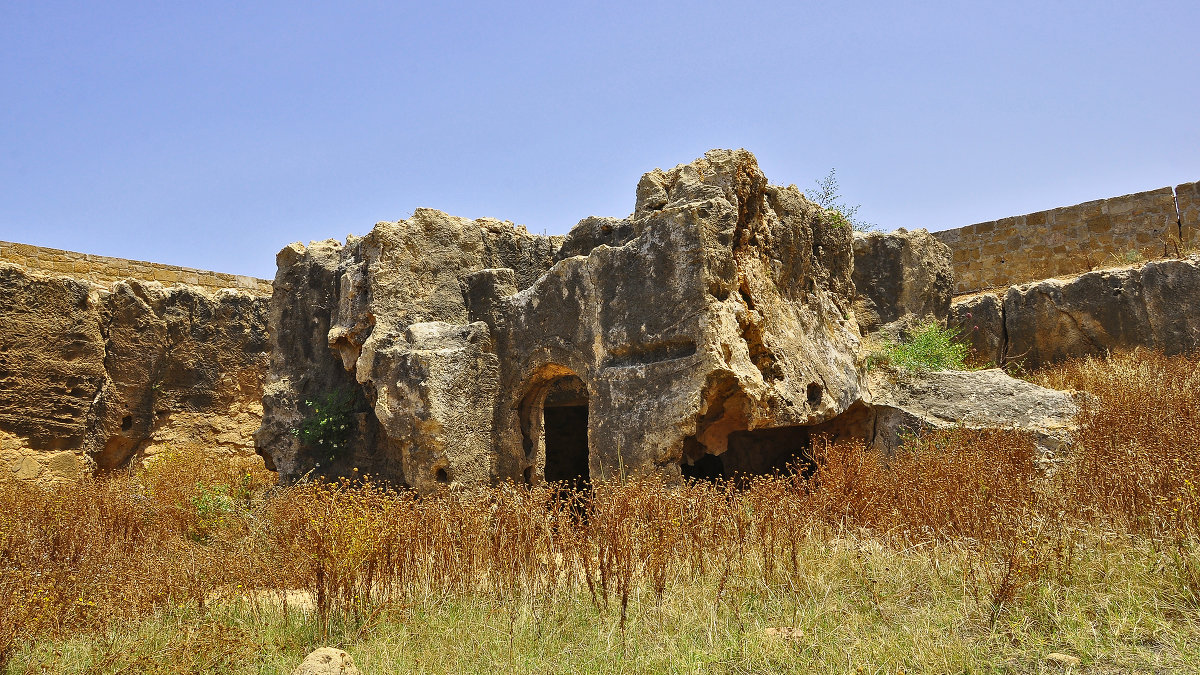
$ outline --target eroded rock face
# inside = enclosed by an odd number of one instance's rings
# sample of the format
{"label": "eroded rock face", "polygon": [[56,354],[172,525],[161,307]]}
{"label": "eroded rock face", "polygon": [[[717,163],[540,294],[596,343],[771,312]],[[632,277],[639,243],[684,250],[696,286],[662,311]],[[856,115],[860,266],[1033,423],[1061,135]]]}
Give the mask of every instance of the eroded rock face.
{"label": "eroded rock face", "polygon": [[[264,388],[264,421],[256,436],[258,450],[286,483],[312,472],[325,476],[350,475],[358,468],[403,483],[449,482],[451,461],[467,480],[488,480],[495,474],[491,468],[478,472],[478,447],[491,447],[496,366],[474,365],[473,359],[496,361],[489,330],[463,332],[470,322],[464,285],[469,274],[491,268],[503,268],[512,291],[531,284],[552,266],[563,237],[536,237],[503,221],[461,219],[431,209],[420,209],[407,222],[379,223],[366,237],[352,238],[344,245],[331,239],[305,247],[296,243],[280,251],[270,310],[271,362]],[[355,430],[344,453],[322,455],[303,445],[293,432],[313,408],[308,405],[335,391],[352,391],[362,404],[354,422]],[[464,401],[477,401],[481,407],[471,411],[470,429],[462,417]]]}
{"label": "eroded rock face", "polygon": [[1088,355],[1102,355],[1113,350],[1149,347],[1171,354],[1188,353],[1200,349],[1200,345],[1200,256],[1194,254],[1186,259],[1153,261],[1138,266],[1090,272],[1070,279],[1051,279],[1010,288],[1002,295],[984,294],[955,301],[951,321],[972,337],[976,349],[998,365],[1017,360],[1028,368]]}
{"label": "eroded rock face", "polygon": [[973,361],[985,364],[1004,365],[1004,352],[1007,342],[1004,325],[1002,299],[998,295],[991,293],[981,293],[955,300],[951,306],[948,319],[948,325],[956,330],[960,338],[969,344]]}
{"label": "eroded rock face", "polygon": [[[366,237],[289,246],[281,252],[271,305],[272,351],[257,447],[286,483],[314,473],[328,477],[370,473],[429,492],[442,485],[589,478],[658,473],[673,478],[767,472],[803,457],[813,434],[846,429],[864,437],[884,409],[938,421],[937,402],[901,402],[867,390],[860,336],[909,322],[946,317],[950,284],[947,248],[922,231],[863,237],[858,263],[853,236],[795,189],[769,185],[750,152],[710,151],[701,160],[642,176],[633,215],[624,219],[587,217],[565,237],[536,237],[503,221],[462,219],[424,208],[407,221],[378,224]],[[339,389],[352,389],[362,402],[348,449],[321,456],[291,433],[313,409],[308,403]],[[1027,409],[998,411],[994,421],[1018,427]]]}
{"label": "eroded rock face", "polygon": [[363,239],[292,246],[281,252],[272,306],[274,356],[264,398],[265,418],[258,437],[260,451],[281,471],[281,480],[296,480],[319,463],[291,432],[307,412],[303,402],[353,381],[364,399],[363,430],[350,453],[324,462],[322,474],[374,471],[425,491],[447,482],[474,483],[507,479],[541,481],[560,462],[583,462],[592,478],[657,471],[676,475],[706,455],[724,455],[730,434],[766,427],[811,425],[836,416],[861,397],[857,359],[859,332],[852,313],[851,232],[823,221],[823,212],[794,189],[769,186],[752,155],[744,151],[712,151],[696,162],[643,176],[633,217],[584,219],[566,238],[533,236],[504,222],[456,218],[424,209],[405,222],[380,224]]}
{"label": "eroded rock face", "polygon": [[212,292],[189,286],[166,287],[154,282],[122,281],[107,287],[70,278],[34,273],[16,265],[0,265],[0,451],[7,469],[22,479],[72,478],[95,468],[108,469],[124,465],[133,457],[151,454],[165,447],[196,447],[217,452],[248,453],[252,447],[251,434],[260,421],[261,380],[266,366],[266,303],[263,297],[232,290]]}
{"label": "eroded rock face", "polygon": [[1031,367],[1082,355],[1101,355],[1111,350],[1145,346],[1173,354],[1191,352],[1200,347],[1200,256],[1194,255],[1187,259],[1154,261],[1138,267],[1091,272],[1070,280],[1052,279],[1010,288],[1004,296],[1004,320],[1007,332],[1006,359],[1022,358]]}
{"label": "eroded rock face", "polygon": [[856,291],[854,309],[863,334],[878,333],[890,339],[899,339],[908,327],[930,321],[946,321],[950,307],[953,282],[950,248],[923,229],[912,231],[901,229],[890,233],[875,232],[854,234],[854,270],[853,279]]}

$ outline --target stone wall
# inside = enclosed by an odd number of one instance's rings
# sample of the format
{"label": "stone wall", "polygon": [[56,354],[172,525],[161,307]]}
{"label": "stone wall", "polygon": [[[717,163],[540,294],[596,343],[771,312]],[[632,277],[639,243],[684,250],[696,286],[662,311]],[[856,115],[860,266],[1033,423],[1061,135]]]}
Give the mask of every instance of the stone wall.
{"label": "stone wall", "polygon": [[1003,288],[1014,284],[1083,272],[1165,255],[1172,255],[1200,245],[1200,183],[1186,184],[1106,199],[932,233],[952,249],[956,293],[969,293],[990,288]]}
{"label": "stone wall", "polygon": [[228,274],[162,264],[87,254],[24,244],[0,241],[0,262],[9,262],[33,270],[65,275],[78,279],[107,284],[129,278],[147,281],[158,281],[165,284],[182,283],[210,289],[233,288],[243,289],[262,294],[269,294],[272,290],[271,281],[247,276]]}
{"label": "stone wall", "polygon": [[1176,202],[1179,214],[1181,238],[1186,248],[1195,248],[1200,247],[1200,182],[1193,182],[1180,185],[1175,188]]}

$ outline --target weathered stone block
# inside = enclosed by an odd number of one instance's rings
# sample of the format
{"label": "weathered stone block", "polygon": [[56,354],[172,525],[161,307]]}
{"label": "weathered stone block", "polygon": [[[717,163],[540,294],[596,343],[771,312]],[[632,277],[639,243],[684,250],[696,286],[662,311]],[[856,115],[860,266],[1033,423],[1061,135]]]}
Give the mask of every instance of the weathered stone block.
{"label": "weathered stone block", "polygon": [[1084,223],[1088,231],[1092,233],[1097,234],[1108,232],[1112,229],[1112,221],[1106,216],[1100,215],[1085,220]]}
{"label": "weathered stone block", "polygon": [[1010,357],[1020,356],[1031,366],[1087,355],[1101,355],[1110,350],[1144,346],[1162,350],[1167,353],[1184,353],[1200,348],[1200,315],[1193,310],[1200,301],[1200,255],[1184,260],[1153,261],[1138,267],[1090,272],[1068,281],[1052,279],[1010,288],[1004,296],[1004,315],[1008,339],[1007,352]]}
{"label": "weathered stone block", "polygon": [[1178,206],[1178,211],[1180,231],[1180,236],[1185,246],[1192,247],[1200,247],[1200,181],[1178,185],[1175,189],[1175,193]]}
{"label": "weathered stone block", "polygon": [[1010,251],[1010,250],[1006,242],[991,242],[983,245],[980,250],[983,257],[993,257],[1004,254]]}
{"label": "weathered stone block", "polygon": [[854,282],[856,293],[854,308],[862,333],[883,332],[895,338],[908,326],[931,320],[944,321],[949,308],[953,279],[949,259],[949,248],[922,229],[910,232],[854,234]]}
{"label": "weathered stone block", "polygon": [[960,337],[970,344],[973,361],[983,364],[1003,365],[1004,331],[1000,297],[991,293],[984,293],[967,297],[953,302],[949,311],[948,325],[958,331]]}

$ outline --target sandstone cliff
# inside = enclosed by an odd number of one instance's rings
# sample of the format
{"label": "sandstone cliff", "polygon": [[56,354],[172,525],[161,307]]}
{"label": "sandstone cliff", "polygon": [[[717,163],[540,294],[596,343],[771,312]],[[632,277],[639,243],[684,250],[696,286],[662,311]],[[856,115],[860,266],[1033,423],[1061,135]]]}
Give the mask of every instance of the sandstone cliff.
{"label": "sandstone cliff", "polygon": [[261,419],[261,382],[266,365],[266,297],[245,291],[227,290],[213,292],[195,287],[128,280],[107,285],[33,272],[17,265],[0,264],[0,465],[19,478],[51,480],[122,466],[135,456],[151,454],[166,447],[198,447],[208,451],[250,453],[251,435]]}

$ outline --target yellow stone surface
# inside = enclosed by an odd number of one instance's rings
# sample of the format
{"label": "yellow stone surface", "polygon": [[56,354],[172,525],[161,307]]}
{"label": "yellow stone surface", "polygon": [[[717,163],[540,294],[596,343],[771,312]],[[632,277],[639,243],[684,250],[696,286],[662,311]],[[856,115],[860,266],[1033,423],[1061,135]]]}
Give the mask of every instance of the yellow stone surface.
{"label": "yellow stone surface", "polygon": [[76,454],[68,451],[64,451],[52,455],[47,458],[45,464],[45,470],[51,473],[56,478],[75,480],[81,477],[82,469],[82,464]]}
{"label": "yellow stone surface", "polygon": [[42,471],[42,465],[32,456],[26,455],[20,459],[15,470],[15,477],[20,480],[33,480],[38,478]]}

